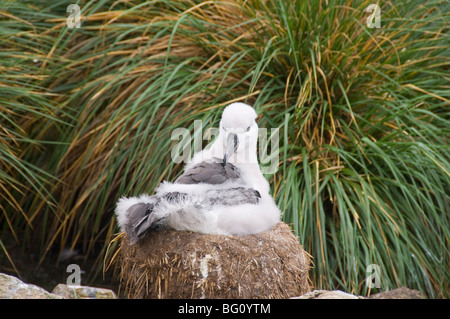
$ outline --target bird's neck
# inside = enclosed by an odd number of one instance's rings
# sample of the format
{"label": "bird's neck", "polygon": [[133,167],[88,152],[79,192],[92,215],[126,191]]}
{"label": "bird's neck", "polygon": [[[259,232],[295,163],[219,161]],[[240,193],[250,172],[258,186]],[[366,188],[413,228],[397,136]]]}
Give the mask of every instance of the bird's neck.
{"label": "bird's neck", "polygon": [[[247,163],[258,164],[257,151],[257,141],[250,140],[252,141],[248,141],[248,146],[246,147],[239,148],[238,152],[234,153],[229,159],[228,157],[228,162],[232,164],[245,164]],[[219,135],[216,141],[211,145],[210,152],[211,156],[218,158],[223,158],[225,154],[225,148],[223,144],[223,138]]]}

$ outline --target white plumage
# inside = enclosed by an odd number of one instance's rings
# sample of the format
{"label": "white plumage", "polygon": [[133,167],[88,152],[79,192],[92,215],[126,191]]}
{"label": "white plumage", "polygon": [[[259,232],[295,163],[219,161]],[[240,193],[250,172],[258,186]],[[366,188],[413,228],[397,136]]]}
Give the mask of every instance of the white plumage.
{"label": "white plumage", "polygon": [[145,194],[138,197],[122,198],[117,202],[116,213],[117,219],[122,231],[127,231],[132,243],[136,242],[146,232],[159,227],[167,227],[178,230],[188,230],[196,232],[212,234],[245,235],[257,233],[271,229],[280,219],[280,212],[269,192],[269,185],[260,170],[257,158],[257,149],[258,127],[255,121],[257,115],[253,108],[243,103],[233,103],[225,108],[220,122],[219,135],[210,148],[197,153],[186,166],[184,174],[173,183],[165,181],[160,184],[153,196]]}

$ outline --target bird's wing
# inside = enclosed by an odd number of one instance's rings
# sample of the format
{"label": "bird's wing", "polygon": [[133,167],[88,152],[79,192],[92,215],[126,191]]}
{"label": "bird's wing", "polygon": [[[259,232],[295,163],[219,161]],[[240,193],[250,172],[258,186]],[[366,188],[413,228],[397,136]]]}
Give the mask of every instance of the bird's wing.
{"label": "bird's wing", "polygon": [[138,239],[142,237],[147,230],[153,226],[155,222],[154,217],[151,213],[154,206],[153,204],[143,203],[138,203],[128,208],[126,212],[127,220],[128,221],[125,225],[125,229],[129,237],[130,241],[132,245],[136,243]]}
{"label": "bird's wing", "polygon": [[195,165],[189,169],[176,180],[175,183],[182,184],[195,184],[199,183],[216,184],[221,184],[227,181],[239,178],[240,176],[238,168],[233,165],[229,163],[223,164],[224,163],[208,162],[202,162]]}
{"label": "bird's wing", "polygon": [[211,206],[217,205],[230,206],[234,206],[246,204],[258,204],[259,200],[261,197],[260,193],[256,190],[252,188],[236,187],[237,188],[219,189],[214,189],[206,191],[206,197],[209,201]]}

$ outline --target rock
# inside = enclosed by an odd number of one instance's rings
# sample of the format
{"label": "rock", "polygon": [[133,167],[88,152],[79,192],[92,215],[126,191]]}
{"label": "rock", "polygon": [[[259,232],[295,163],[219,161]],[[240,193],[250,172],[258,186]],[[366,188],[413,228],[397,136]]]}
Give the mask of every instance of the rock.
{"label": "rock", "polygon": [[280,222],[271,231],[245,236],[232,236],[203,234],[186,231],[165,230],[150,232],[135,245],[131,246],[125,234],[121,243],[119,264],[121,268],[121,284],[129,298],[183,298],[188,299],[211,298],[287,298],[300,295],[310,291],[308,272],[310,265],[310,256],[304,251],[297,238],[285,223]]}
{"label": "rock", "polygon": [[69,286],[62,284],[57,285],[51,293],[42,288],[32,284],[26,284],[16,277],[0,273],[0,299],[117,299],[117,295],[111,290],[103,288],[98,288],[86,286]]}
{"label": "rock", "polygon": [[112,290],[104,288],[100,288],[85,286],[58,284],[52,291],[53,294],[61,296],[66,299],[117,299],[117,296]]}
{"label": "rock", "polygon": [[338,290],[329,291],[327,290],[315,290],[301,296],[292,298],[290,299],[365,299],[362,297],[351,294]]}
{"label": "rock", "polygon": [[25,283],[16,277],[0,273],[0,299],[62,299],[62,297],[51,293],[35,285]]}
{"label": "rock", "polygon": [[404,287],[399,287],[401,288],[394,289],[392,290],[379,293],[369,296],[369,299],[427,299],[425,295],[422,292]]}
{"label": "rock", "polygon": [[312,291],[300,296],[291,298],[292,299],[426,299],[425,295],[419,291],[406,288],[407,287],[402,287],[395,289],[375,294],[368,297],[358,296],[354,295],[338,290],[331,291],[327,290],[316,290]]}

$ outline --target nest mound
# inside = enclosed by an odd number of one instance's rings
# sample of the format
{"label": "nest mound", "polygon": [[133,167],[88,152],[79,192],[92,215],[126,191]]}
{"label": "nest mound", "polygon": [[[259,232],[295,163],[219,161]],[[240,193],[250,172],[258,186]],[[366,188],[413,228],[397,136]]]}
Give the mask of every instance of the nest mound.
{"label": "nest mound", "polygon": [[287,298],[304,294],[310,291],[308,272],[310,265],[310,256],[302,247],[287,225],[281,221],[270,231],[247,236],[210,235],[184,231],[165,230],[149,233],[134,246],[130,246],[127,237],[123,239],[120,250],[121,284],[129,298],[181,298],[185,299],[206,298]]}

